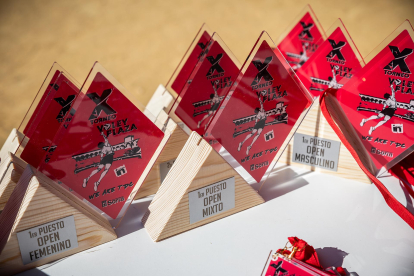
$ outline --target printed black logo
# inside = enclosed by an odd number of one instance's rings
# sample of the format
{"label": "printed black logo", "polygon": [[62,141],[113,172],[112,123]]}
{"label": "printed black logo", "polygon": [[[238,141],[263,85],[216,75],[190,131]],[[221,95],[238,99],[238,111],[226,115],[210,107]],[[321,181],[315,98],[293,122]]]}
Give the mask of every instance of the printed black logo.
{"label": "printed black logo", "polygon": [[342,61],[345,61],[345,59],[342,53],[341,54],[341,50],[346,44],[347,43],[343,41],[339,41],[337,44],[334,40],[331,39],[328,39],[333,49],[332,50],[332,51],[325,57],[333,59],[336,55],[338,59]]}
{"label": "printed black logo", "polygon": [[400,52],[398,47],[394,46],[389,46],[390,49],[394,57],[394,61],[393,59],[388,65],[383,68],[386,70],[388,70],[393,71],[398,65],[403,73],[411,74],[411,73],[405,61],[408,55],[412,54],[413,53],[413,49],[406,48],[401,52]]}
{"label": "printed black logo", "polygon": [[48,85],[52,87],[57,91],[59,89],[59,85],[57,84],[50,84]]}
{"label": "printed black logo", "polygon": [[282,261],[280,261],[276,264],[272,264],[269,266],[273,266],[271,267],[275,268],[274,276],[276,276],[280,273],[279,272],[283,274],[284,273],[288,272],[287,270],[282,268],[281,265],[282,265]]}
{"label": "printed black logo", "polygon": [[62,120],[70,109],[71,108],[71,104],[74,100],[75,99],[75,95],[69,95],[67,99],[66,100],[63,98],[62,97],[54,98],[54,100],[62,106],[62,107],[59,113],[56,118],[58,121]]}
{"label": "printed black logo", "polygon": [[309,39],[313,40],[313,37],[311,33],[310,34],[310,29],[315,25],[312,23],[306,24],[306,23],[301,21],[300,23],[303,29],[301,33],[299,34],[299,38],[304,38],[306,35]]}
{"label": "printed black logo", "polygon": [[204,44],[200,42],[201,43],[196,44],[201,48],[201,52],[197,58],[200,59],[200,58],[208,53],[208,50],[206,50],[207,44],[208,43]]}
{"label": "printed black logo", "polygon": [[210,56],[206,57],[211,64],[211,66],[206,76],[211,76],[214,72],[215,70],[217,73],[221,73],[225,72],[223,68],[221,67],[219,63],[221,59],[223,56],[222,52],[221,54],[218,54],[216,58],[213,58],[213,56]]}
{"label": "printed black logo", "polygon": [[273,139],[274,137],[274,133],[273,129],[267,133],[265,133],[264,137],[266,142],[267,142]]}
{"label": "printed black logo", "polygon": [[200,43],[196,44],[203,50],[205,49],[206,45],[207,44]]}
{"label": "printed black logo", "polygon": [[392,126],[391,128],[393,133],[403,133],[403,124],[394,124],[390,125]]}
{"label": "printed black logo", "polygon": [[126,174],[127,172],[125,165],[123,165],[119,167],[114,170],[116,176],[119,177]]}
{"label": "printed black logo", "polygon": [[253,61],[252,62],[258,71],[259,71],[253,81],[251,85],[252,86],[256,85],[260,82],[263,77],[265,81],[271,81],[274,79],[273,78],[267,70],[268,67],[273,58],[274,57],[270,56],[265,59],[263,63],[259,60]]}
{"label": "printed black logo", "polygon": [[108,105],[107,100],[110,95],[111,95],[112,91],[112,89],[108,89],[104,90],[101,96],[94,92],[86,95],[96,104],[96,105],[90,117],[89,118],[90,121],[99,117],[102,111],[103,111],[108,115],[115,114],[116,112],[112,107]]}

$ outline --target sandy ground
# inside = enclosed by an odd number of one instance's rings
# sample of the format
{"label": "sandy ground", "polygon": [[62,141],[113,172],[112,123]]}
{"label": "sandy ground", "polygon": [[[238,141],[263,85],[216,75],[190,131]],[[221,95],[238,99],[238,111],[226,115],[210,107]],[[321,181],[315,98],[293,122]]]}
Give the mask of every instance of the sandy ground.
{"label": "sandy ground", "polygon": [[336,1],[282,1],[240,0],[220,1],[212,0],[192,1],[180,0],[162,1],[158,0],[136,1],[86,1],[82,0],[60,1],[8,1],[0,0],[0,144],[2,144],[13,127],[18,127],[52,64],[56,61],[66,69],[78,82],[82,83],[94,62],[99,61],[131,92],[135,94],[144,105],[160,83],[165,84],[201,25],[204,21],[219,34],[241,62],[245,59],[261,31],[266,30],[275,41],[307,3],[311,4],[325,30],[339,17],[343,20],[361,53],[364,57],[407,18],[414,22],[414,0],[382,0],[370,1],[358,0]]}

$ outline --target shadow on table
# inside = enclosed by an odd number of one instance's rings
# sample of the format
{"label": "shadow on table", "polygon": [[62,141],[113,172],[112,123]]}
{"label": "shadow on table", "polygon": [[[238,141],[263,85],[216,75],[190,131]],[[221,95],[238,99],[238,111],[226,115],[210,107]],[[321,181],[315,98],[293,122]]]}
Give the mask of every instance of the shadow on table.
{"label": "shadow on table", "polygon": [[[119,226],[115,231],[119,238],[125,236],[134,232],[142,229],[143,227],[141,220],[143,216],[147,210],[149,205],[151,202],[153,197],[145,197],[147,198],[140,199],[132,202]],[[32,275],[39,276],[48,275],[41,270],[54,265],[70,257],[68,256],[52,262],[51,262],[40,267],[32,269],[22,273],[21,275]],[[79,253],[86,252],[84,251]]]}
{"label": "shadow on table", "polygon": [[43,276],[48,275],[38,268],[35,268],[28,270],[21,273],[15,275],[22,275],[39,276]]}
{"label": "shadow on table", "polygon": [[[321,266],[325,268],[332,267],[342,267],[343,263],[344,260],[347,255],[350,255],[348,253],[337,248],[331,247],[325,247],[323,248],[316,248],[315,250],[317,253]],[[347,272],[347,275],[357,276],[359,275],[355,272],[350,272],[346,270],[346,268],[343,269]]]}
{"label": "shadow on table", "polygon": [[153,198],[152,196],[141,199],[132,202],[118,228],[115,230],[119,238],[125,236],[134,232],[142,229],[144,225],[140,222],[142,218],[146,212]]}
{"label": "shadow on table", "polygon": [[[284,165],[272,171],[269,177],[263,185],[259,192],[265,201],[268,201],[293,191],[302,187],[310,183],[301,177],[308,174],[313,171],[308,171],[299,174],[288,165]],[[255,190],[259,190],[260,186],[260,182],[255,184],[251,185]]]}

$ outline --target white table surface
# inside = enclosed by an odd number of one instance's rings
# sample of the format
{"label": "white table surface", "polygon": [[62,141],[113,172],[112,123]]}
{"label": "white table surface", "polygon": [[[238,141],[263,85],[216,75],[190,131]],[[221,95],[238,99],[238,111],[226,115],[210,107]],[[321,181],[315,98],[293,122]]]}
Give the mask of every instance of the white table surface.
{"label": "white table surface", "polygon": [[[278,166],[273,175],[266,183],[260,192],[266,203],[156,243],[152,241],[140,221],[151,200],[151,197],[135,201],[127,213],[121,226],[117,229],[118,239],[33,270],[25,271],[22,275],[193,275],[260,276],[270,251],[284,247],[288,236],[299,236],[317,249],[322,266],[343,266],[348,272],[355,272],[359,275],[414,275],[414,231],[397,215],[389,208],[375,186],[296,168],[291,166]],[[406,197],[393,177],[384,177],[383,181],[403,203],[413,210],[411,199]]]}

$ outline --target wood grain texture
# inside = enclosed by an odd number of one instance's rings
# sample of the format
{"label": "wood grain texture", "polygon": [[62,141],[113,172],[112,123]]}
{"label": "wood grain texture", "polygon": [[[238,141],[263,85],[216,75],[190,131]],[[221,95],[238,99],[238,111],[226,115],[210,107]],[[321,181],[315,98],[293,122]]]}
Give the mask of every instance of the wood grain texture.
{"label": "wood grain texture", "polygon": [[3,210],[14,189],[22,174],[27,164],[27,163],[15,155],[9,152],[9,156],[3,165],[7,167],[7,170],[0,177],[0,212]]}
{"label": "wood grain texture", "polygon": [[[279,160],[279,163],[283,163],[304,168],[323,173],[338,176],[343,178],[355,180],[364,183],[371,184],[371,182],[359,166],[345,146],[341,142],[338,165],[338,171],[332,171],[293,162],[292,161],[293,143],[293,139],[292,139],[283,154]],[[321,112],[318,101],[312,107],[298,129],[297,133],[305,134],[315,136],[340,142],[339,138],[327,122]]]}
{"label": "wood grain texture", "polygon": [[167,125],[167,129],[172,133],[164,148],[152,168],[144,182],[138,191],[134,199],[142,198],[156,193],[161,185],[160,168],[160,164],[164,162],[172,160],[177,158],[181,150],[185,144],[188,139],[189,135],[182,130],[172,119],[168,119]]}
{"label": "wood grain texture", "polygon": [[12,129],[5,143],[0,151],[0,159],[1,157],[0,166],[0,213],[3,209],[8,200],[26,165],[26,162],[25,162],[19,158],[21,153],[28,142],[28,138],[23,134],[16,129]]}
{"label": "wood grain texture", "polygon": [[[0,232],[0,275],[9,275],[42,265],[49,262],[87,249],[112,240],[116,239],[117,236],[109,223],[105,218],[67,191],[29,165],[27,165],[10,198],[3,211],[0,215],[0,225],[2,225]],[[33,262],[23,266],[16,233],[30,228],[71,215],[74,216],[79,247]]]}
{"label": "wood grain texture", "polygon": [[[2,162],[9,157],[9,152],[10,152],[18,156],[20,156],[21,153],[26,145],[28,141],[28,138],[23,134],[17,130],[18,129],[13,128],[5,142],[2,147],[0,151],[0,165],[4,163]],[[1,176],[1,172],[0,170],[0,174]]]}
{"label": "wood grain texture", "polygon": [[[190,136],[184,147],[154,198],[149,207],[148,211],[142,220],[150,236],[154,241],[158,241],[211,222],[252,207],[264,202],[261,196],[246,183],[241,176],[204,140],[194,131]],[[190,224],[188,199],[188,193],[192,191],[209,185],[233,176],[235,177],[235,208],[200,221],[196,223]]]}

